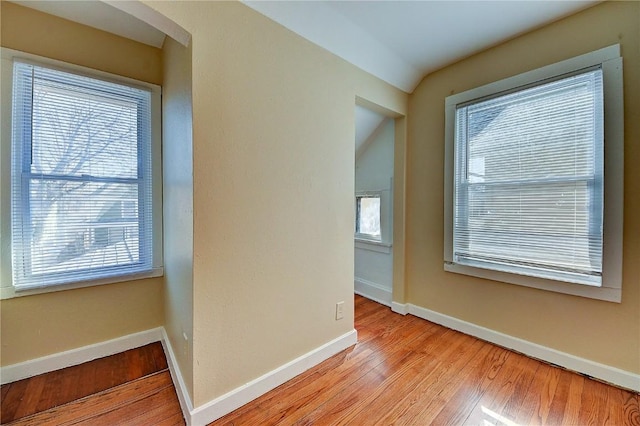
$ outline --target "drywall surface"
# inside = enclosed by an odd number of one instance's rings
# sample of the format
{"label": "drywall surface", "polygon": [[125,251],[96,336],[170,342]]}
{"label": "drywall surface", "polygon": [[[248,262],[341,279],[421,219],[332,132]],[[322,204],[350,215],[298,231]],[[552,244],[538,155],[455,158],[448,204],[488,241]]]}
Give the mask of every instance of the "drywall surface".
{"label": "drywall surface", "polygon": [[[591,8],[454,64],[426,77],[410,98],[407,160],[406,273],[408,302],[494,330],[583,358],[634,373],[640,373],[640,168],[636,167],[640,160],[640,18],[640,2],[605,2]],[[622,303],[618,304],[512,285],[445,272],[443,268],[443,215],[444,101],[447,96],[588,52],[620,42],[624,65],[625,147],[624,242]]]}
{"label": "drywall surface", "polygon": [[192,397],[193,393],[193,219],[193,154],[192,131],[191,86],[191,66],[192,60],[190,47],[184,47],[172,39],[167,37],[163,47],[163,194],[165,299],[164,297],[165,328],[185,383]]}
{"label": "drywall surface", "polygon": [[161,279],[148,279],[37,295],[14,298],[1,301],[1,365],[5,366],[101,342],[161,326],[163,317],[163,292]]}
{"label": "drywall surface", "polygon": [[2,46],[79,65],[160,85],[162,84],[161,50],[153,47],[86,26],[11,3],[2,0]]}
{"label": "drywall surface", "polygon": [[[163,296],[162,277],[60,292],[14,298],[0,301],[1,331],[1,365],[8,365],[100,342],[160,326],[163,322]],[[2,46],[153,83],[161,83],[161,51],[157,49],[4,1],[0,5],[2,11],[0,29]],[[8,272],[10,237],[8,222],[2,216],[2,255],[0,276],[4,285],[12,278]],[[10,140],[3,132],[0,142],[2,146],[2,182],[0,202],[8,200],[9,182],[6,178],[9,166],[8,156]],[[6,211],[4,203],[0,211]]]}
{"label": "drywall surface", "polygon": [[[354,107],[358,95],[399,114],[406,113],[406,94],[359,70],[237,2],[148,2],[145,2],[192,34],[194,199],[193,338],[193,396],[195,408],[265,374],[353,329]],[[345,301],[344,319],[335,321],[335,303]]]}

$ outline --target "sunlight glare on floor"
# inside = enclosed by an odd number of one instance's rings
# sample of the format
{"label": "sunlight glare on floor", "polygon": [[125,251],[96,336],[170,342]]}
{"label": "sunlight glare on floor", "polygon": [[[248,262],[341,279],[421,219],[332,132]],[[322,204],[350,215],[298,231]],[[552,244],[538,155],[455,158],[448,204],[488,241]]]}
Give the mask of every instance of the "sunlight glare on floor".
{"label": "sunlight glare on floor", "polygon": [[[493,419],[507,426],[519,426],[518,424],[508,419],[489,409],[484,406],[481,407],[482,412],[489,416]],[[496,423],[485,420],[484,422],[485,426],[492,425],[496,425],[494,424]]]}

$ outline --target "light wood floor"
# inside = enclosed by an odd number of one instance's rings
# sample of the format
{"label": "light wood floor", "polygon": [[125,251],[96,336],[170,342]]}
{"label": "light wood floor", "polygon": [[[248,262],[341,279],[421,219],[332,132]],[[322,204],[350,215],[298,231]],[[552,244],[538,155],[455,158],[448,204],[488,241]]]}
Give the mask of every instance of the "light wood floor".
{"label": "light wood floor", "polygon": [[[560,369],[412,316],[401,316],[372,301],[356,296],[356,324],[359,344],[342,352],[210,425],[365,425],[386,424],[409,425],[521,425],[534,424],[557,425],[640,425],[640,397],[636,394]],[[82,365],[2,386],[2,424],[15,420],[16,424],[165,425],[184,424],[161,346],[156,344],[93,362],[93,366]]]}

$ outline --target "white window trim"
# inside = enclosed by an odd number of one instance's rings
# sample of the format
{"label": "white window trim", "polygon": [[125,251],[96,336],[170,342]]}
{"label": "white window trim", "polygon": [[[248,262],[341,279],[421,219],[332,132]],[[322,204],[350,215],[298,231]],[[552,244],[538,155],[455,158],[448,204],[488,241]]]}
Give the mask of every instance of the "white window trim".
{"label": "white window trim", "polygon": [[[369,234],[355,232],[354,236],[355,240],[364,242],[379,243],[383,243],[383,233],[382,212],[383,208],[382,201],[382,191],[359,191],[355,193],[356,207],[356,216],[357,214],[357,199],[360,197],[375,197],[379,198],[380,202],[380,238],[376,238]],[[357,221],[357,215],[356,218]]]}
{"label": "white window trim", "polygon": [[392,244],[380,241],[367,239],[357,238],[356,236],[355,241],[355,248],[388,254],[391,253]]}
{"label": "white window trim", "polygon": [[[0,184],[0,261],[0,299],[5,299],[36,294],[53,292],[153,277],[163,276],[162,208],[161,135],[161,87],[157,85],[47,58],[7,48],[0,48],[0,80],[2,96],[1,101],[2,121],[0,125]],[[150,89],[152,94],[152,174],[153,224],[152,229],[153,237],[153,268],[147,272],[121,275],[101,279],[75,282],[70,284],[63,284],[31,289],[17,290],[12,283],[11,240],[11,174],[11,138],[13,70],[14,58],[46,66],[118,83]]]}
{"label": "white window trim", "polygon": [[[445,197],[444,210],[444,267],[446,271],[561,293],[614,302],[621,302],[623,242],[623,176],[624,122],[622,61],[619,45],[613,45],[598,50],[461,93],[447,97],[445,101],[445,160],[444,193]],[[605,198],[604,215],[603,266],[602,286],[598,287],[563,282],[455,264],[453,260],[453,237],[454,165],[455,158],[454,147],[456,105],[504,91],[516,88],[596,65],[601,65],[603,70],[604,98],[605,173],[604,186]]]}

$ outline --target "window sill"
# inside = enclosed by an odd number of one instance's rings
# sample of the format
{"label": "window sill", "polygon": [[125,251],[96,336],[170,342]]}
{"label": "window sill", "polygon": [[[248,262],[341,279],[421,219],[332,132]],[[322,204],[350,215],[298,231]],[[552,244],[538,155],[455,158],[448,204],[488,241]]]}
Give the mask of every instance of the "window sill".
{"label": "window sill", "polygon": [[158,267],[146,272],[110,277],[97,280],[84,281],[67,284],[56,285],[20,290],[10,286],[0,288],[0,300],[46,293],[76,289],[104,285],[130,281],[149,278],[159,277],[163,276],[164,272],[162,267]]}
{"label": "window sill", "polygon": [[355,237],[355,248],[357,248],[387,254],[391,253],[392,244],[380,241],[365,239]]}
{"label": "window sill", "polygon": [[603,286],[601,287],[557,281],[547,279],[504,272],[445,262],[444,267],[445,271],[511,284],[577,296],[617,303],[621,303],[621,288]]}

